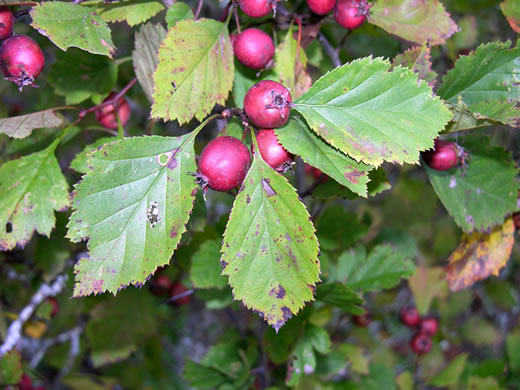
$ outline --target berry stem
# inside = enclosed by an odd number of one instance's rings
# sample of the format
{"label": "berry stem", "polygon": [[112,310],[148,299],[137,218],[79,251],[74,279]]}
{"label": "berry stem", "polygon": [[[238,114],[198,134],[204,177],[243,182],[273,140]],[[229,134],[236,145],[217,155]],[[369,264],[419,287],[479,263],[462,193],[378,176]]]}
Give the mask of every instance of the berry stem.
{"label": "berry stem", "polygon": [[239,19],[237,11],[237,8],[235,4],[234,9],[234,14],[235,20],[237,27],[238,34],[241,34],[241,31]]}
{"label": "berry stem", "polygon": [[198,3],[197,8],[194,14],[194,19],[197,20],[198,20],[203,4],[203,0],[198,0]]}
{"label": "berry stem", "polygon": [[183,292],[179,294],[173,296],[167,300],[161,303],[169,303],[174,302],[180,299],[193,294],[195,291],[195,289],[190,289],[188,290]]}
{"label": "berry stem", "polygon": [[223,12],[223,13],[220,19],[220,22],[224,22],[227,19],[229,12],[230,9],[233,4],[233,2],[231,1],[229,1]]}

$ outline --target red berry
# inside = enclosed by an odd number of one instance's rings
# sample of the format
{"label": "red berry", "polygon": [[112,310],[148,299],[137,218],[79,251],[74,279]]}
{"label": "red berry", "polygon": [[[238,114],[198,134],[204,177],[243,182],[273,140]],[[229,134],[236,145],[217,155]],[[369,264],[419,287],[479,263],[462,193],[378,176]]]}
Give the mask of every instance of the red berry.
{"label": "red berry", "polygon": [[254,18],[259,18],[264,16],[271,12],[275,8],[276,4],[276,0],[240,0],[239,3],[241,10],[247,15]]}
{"label": "red berry", "polygon": [[36,42],[28,36],[22,35],[16,35],[4,41],[0,49],[0,68],[7,79],[17,84],[21,90],[23,86],[29,85],[35,87],[34,80],[41,72],[45,64],[45,60],[42,51]]}
{"label": "red berry", "polygon": [[48,298],[47,301],[52,307],[51,313],[51,317],[52,317],[56,316],[59,312],[59,305],[56,299],[54,298]]}
{"label": "red berry", "polygon": [[216,138],[207,144],[201,153],[198,165],[199,174],[198,179],[204,189],[207,186],[217,191],[221,191],[226,192],[240,185],[244,179],[247,173],[251,158],[248,148],[239,140],[230,136],[224,136]]}
{"label": "red berry", "polygon": [[279,83],[269,80],[264,80],[257,83],[250,88],[246,94],[244,100],[244,109],[246,114],[252,123],[259,128],[276,128],[282,126],[288,121],[290,112],[290,107],[292,100],[289,90]]}
{"label": "red berry", "polygon": [[8,7],[0,7],[0,41],[6,39],[12,35],[14,27],[15,20],[14,16]]}
{"label": "red berry", "polygon": [[361,26],[366,20],[370,6],[366,0],[338,0],[335,7],[334,14],[336,22],[345,28],[353,30]]}
{"label": "red berry", "polygon": [[271,37],[263,31],[255,28],[250,28],[245,30],[235,38],[233,45],[234,53],[238,61],[249,68],[256,69],[262,69],[271,61],[274,55],[275,49],[273,41]]}
{"label": "red berry", "polygon": [[172,287],[172,282],[168,276],[164,275],[157,276],[159,277],[153,278],[150,282],[150,290],[154,295],[159,296],[165,295]]}
{"label": "red berry", "polygon": [[452,142],[436,139],[434,143],[434,149],[422,153],[422,156],[427,165],[431,168],[435,170],[444,171],[448,170],[456,166],[460,162],[460,158],[459,151],[456,144]]}
{"label": "red berry", "polygon": [[429,352],[431,350],[432,344],[432,340],[430,336],[426,334],[419,332],[418,332],[411,338],[410,342],[410,346],[413,351],[414,352],[419,355],[425,354]]}
{"label": "red berry", "polygon": [[420,324],[420,329],[419,327],[420,332],[430,336],[432,336],[436,334],[438,330],[438,320],[434,317],[424,317],[423,319],[422,317]]}
{"label": "red berry", "polygon": [[[116,115],[115,110],[113,104],[109,104],[95,111],[96,118],[101,125],[107,128],[115,130],[118,128]],[[123,126],[128,122],[131,113],[131,109],[127,101],[122,96],[117,102],[117,111],[121,122]],[[115,92],[111,92],[108,96],[104,101],[112,99],[116,94]]]}
{"label": "red berry", "polygon": [[366,327],[371,323],[372,319],[371,314],[367,312],[363,313],[365,314],[360,315],[356,315],[353,317],[355,324],[361,327]]}
{"label": "red berry", "polygon": [[256,136],[260,153],[265,162],[274,169],[279,171],[284,172],[289,168],[292,161],[292,155],[286,151],[278,141],[274,130],[264,129],[265,130],[260,130]]}
{"label": "red berry", "polygon": [[[182,283],[178,282],[174,283],[170,290],[169,294],[170,298],[184,293],[188,291],[188,290]],[[184,305],[190,302],[191,298],[191,294],[188,294],[171,302],[171,303],[179,306]]]}
{"label": "red berry", "polygon": [[336,0],[307,0],[307,3],[310,10],[314,13],[320,15],[324,15],[330,12],[334,7],[336,3]]}
{"label": "red berry", "polygon": [[19,390],[32,390],[33,388],[32,384],[32,380],[27,374],[23,374],[18,384]]}
{"label": "red berry", "polygon": [[409,327],[413,327],[418,326],[421,320],[419,313],[415,307],[405,306],[403,306],[400,311],[400,316],[401,322],[405,325]]}

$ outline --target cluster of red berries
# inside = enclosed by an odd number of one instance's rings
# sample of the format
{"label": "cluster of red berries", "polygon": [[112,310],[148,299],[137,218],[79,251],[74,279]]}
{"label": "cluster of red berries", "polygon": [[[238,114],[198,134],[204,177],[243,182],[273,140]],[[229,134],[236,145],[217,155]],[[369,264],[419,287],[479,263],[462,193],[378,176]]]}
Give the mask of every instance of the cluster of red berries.
{"label": "cluster of red berries", "polygon": [[421,355],[428,353],[432,347],[432,337],[438,332],[438,320],[434,317],[431,316],[421,317],[415,307],[403,306],[400,311],[400,319],[403,324],[409,327],[418,329],[417,331],[410,340],[410,347],[416,354]]}
{"label": "cluster of red berries", "polygon": [[[157,296],[166,296],[170,297],[178,296],[188,291],[188,289],[181,283],[172,281],[168,276],[164,275],[159,275],[152,279],[149,285],[151,293]],[[172,302],[173,305],[180,306],[185,305],[189,303],[191,299],[191,293],[181,297]]]}
{"label": "cluster of red berries", "polygon": [[366,0],[307,0],[307,3],[312,12],[319,15],[326,15],[334,9],[334,17],[337,23],[343,27],[352,30],[358,28],[366,21],[371,5],[368,4]]}
{"label": "cluster of red berries", "polygon": [[440,171],[445,171],[455,167],[461,163],[467,158],[467,154],[463,149],[453,142],[435,139],[433,149],[422,153],[422,157],[426,164],[432,169]]}
{"label": "cluster of red berries", "polygon": [[34,80],[41,72],[45,63],[45,59],[42,51],[38,44],[30,37],[23,35],[18,35],[12,36],[14,27],[15,19],[13,14],[8,7],[0,7],[0,41],[2,41],[0,48],[0,68],[7,80],[11,81],[17,84],[20,90],[25,86],[31,86],[36,87]]}

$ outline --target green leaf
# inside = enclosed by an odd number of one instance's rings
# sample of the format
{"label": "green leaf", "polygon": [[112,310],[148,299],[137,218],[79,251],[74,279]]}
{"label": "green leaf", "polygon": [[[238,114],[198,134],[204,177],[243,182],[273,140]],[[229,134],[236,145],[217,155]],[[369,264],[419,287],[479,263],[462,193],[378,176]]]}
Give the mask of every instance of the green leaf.
{"label": "green leaf", "polygon": [[56,62],[52,65],[49,76],[49,82],[54,87],[57,94],[65,97],[66,104],[78,104],[93,96],[101,96],[105,97],[113,88],[117,82],[118,74],[118,67],[116,63],[103,56],[92,55],[77,49],[72,49],[64,53],[58,51]]}
{"label": "green leaf", "polygon": [[116,2],[104,3],[99,4],[96,8],[96,12],[101,16],[104,21],[109,22],[117,22],[126,21],[130,26],[134,26],[144,22],[156,15],[165,8],[161,1],[157,0],[121,0]]}
{"label": "green leaf", "polygon": [[511,371],[516,374],[520,373],[520,334],[517,332],[507,335],[506,346],[507,354],[509,361],[509,366]]}
{"label": "green leaf", "polygon": [[165,29],[159,24],[155,25],[148,23],[142,27],[140,31],[135,33],[135,49],[132,54],[133,65],[137,79],[144,91],[150,102],[153,102],[153,92],[154,86],[153,75],[159,62],[157,57],[160,45],[167,33]]}
{"label": "green leaf", "polygon": [[427,314],[434,298],[443,298],[447,297],[449,293],[448,284],[445,278],[445,271],[443,267],[432,267],[428,268],[419,266],[409,280],[409,285],[413,295],[418,310],[421,315]]}
{"label": "green leaf", "polygon": [[225,104],[228,95],[232,88],[234,71],[233,52],[226,24],[208,19],[179,21],[174,27],[170,29],[159,50],[159,63],[154,75],[155,84],[151,117],[162,118],[166,120],[178,120],[181,125],[189,121],[194,117],[201,121],[211,111],[216,104]]}
{"label": "green leaf", "polygon": [[437,97],[433,98],[431,89],[425,82],[418,82],[417,75],[411,71],[399,67],[390,72],[390,63],[381,59],[364,58],[346,64],[331,71],[322,77],[301,97],[294,102],[295,109],[301,113],[314,131],[333,146],[353,158],[378,167],[384,160],[399,163],[417,163],[419,159],[419,152],[432,147],[433,140],[444,127],[451,117],[450,112]]}
{"label": "green leaf", "polygon": [[[332,180],[327,180],[326,182],[322,183],[313,191],[312,196],[316,198],[323,198],[327,199],[339,197],[354,200],[359,198],[359,196],[347,188]],[[371,170],[368,174],[369,181],[367,187],[367,192],[369,196],[374,196],[391,188],[391,186],[386,173],[382,167],[378,167],[378,168]]]}
{"label": "green leaf", "polygon": [[319,279],[318,244],[309,215],[294,189],[285,178],[273,170],[255,152],[253,163],[234,202],[225,233],[222,251],[223,274],[228,275],[236,300],[242,300],[247,307],[256,311],[272,326],[277,330],[294,314],[302,308],[305,302],[313,299],[315,284]]}
{"label": "green leaf", "polygon": [[182,20],[189,19],[193,19],[194,15],[192,9],[186,4],[182,2],[176,2],[169,8],[167,12],[165,17],[167,24],[168,29],[172,28],[178,22]]}
{"label": "green leaf", "polygon": [[77,47],[94,54],[106,55],[112,59],[115,49],[111,36],[111,32],[107,24],[100,16],[96,14],[94,9],[77,4],[67,3],[59,1],[41,3],[34,7],[30,13],[33,21],[31,25],[41,33],[46,36],[57,46],[61,49],[65,50],[70,47]]}
{"label": "green leaf", "polygon": [[219,264],[220,256],[220,240],[208,240],[201,245],[199,250],[192,256],[190,276],[194,287],[199,288],[223,288],[227,286],[227,279],[221,275],[221,268]]}
{"label": "green leaf", "polygon": [[76,171],[83,174],[88,173],[89,169],[90,171],[87,161],[89,154],[93,152],[103,146],[118,139],[117,137],[104,137],[97,140],[93,143],[85,147],[83,151],[77,154],[71,162],[70,167]]}
{"label": "green leaf", "polygon": [[293,117],[285,126],[275,130],[279,142],[290,152],[299,156],[307,163],[318,168],[323,172],[334,179],[339,183],[348,188],[359,195],[366,197],[367,193],[368,173],[372,167],[363,163],[359,163],[335,149],[311,131],[307,125],[302,119]]}
{"label": "green leaf", "polygon": [[439,387],[444,387],[457,384],[460,379],[461,375],[464,370],[468,356],[468,354],[461,354],[456,357],[448,364],[446,368],[434,377],[428,384]]}
{"label": "green leaf", "polygon": [[320,243],[320,247],[325,250],[343,250],[349,247],[365,236],[368,232],[368,226],[360,222],[356,214],[345,211],[345,206],[333,205],[326,208],[320,215],[316,222],[318,242]]}
{"label": "green leaf", "polygon": [[501,9],[508,21],[511,27],[516,33],[520,33],[520,3],[515,0],[504,0],[500,5]]}
{"label": "green leaf", "polygon": [[184,376],[190,383],[193,388],[197,389],[206,390],[217,389],[221,386],[227,383],[230,384],[229,378],[218,370],[214,368],[205,366],[197,363],[191,360],[188,360],[185,365],[184,370]]}
{"label": "green leaf", "polygon": [[344,282],[349,287],[354,290],[369,291],[376,291],[391,288],[398,284],[402,278],[408,278],[414,273],[414,265],[412,261],[403,257],[402,253],[397,252],[390,245],[377,245],[367,255],[363,246],[358,246],[350,250],[343,253],[338,260],[338,266],[335,279]]}
{"label": "green leaf", "polygon": [[516,179],[518,170],[507,152],[500,147],[493,147],[489,145],[489,138],[484,136],[468,136],[460,139],[458,144],[466,149],[470,157],[465,167],[457,167],[447,171],[438,171],[431,169],[424,164],[428,176],[439,198],[448,212],[457,224],[466,232],[477,230],[482,231],[502,223],[505,216],[511,213],[517,209],[517,200],[520,184]]}
{"label": "green leaf", "polygon": [[379,390],[383,389],[388,390],[397,390],[397,387],[395,383],[394,374],[395,376],[393,369],[385,365],[377,364],[374,363],[370,365],[370,373],[368,377],[363,377],[362,382],[361,388],[364,390]]}
{"label": "green leaf", "polygon": [[323,302],[355,315],[361,315],[366,311],[360,306],[364,301],[359,295],[347,286],[338,282],[334,282],[330,283],[326,283],[318,285],[316,295],[316,299]]}
{"label": "green leaf", "polygon": [[495,121],[514,127],[520,127],[520,108],[518,108],[516,103],[507,101],[491,100],[489,101],[476,103],[471,105],[471,109],[477,118],[489,119]]}
{"label": "green leaf", "polygon": [[396,56],[392,62],[392,67],[394,68],[400,65],[409,69],[417,73],[419,78],[426,81],[430,86],[434,87],[438,74],[432,70],[431,51],[430,47],[425,44],[422,46],[415,46]]}
{"label": "green leaf", "polygon": [[[507,122],[513,125],[513,121],[516,115],[514,108],[509,109],[509,103],[504,103],[496,102],[496,108],[502,112],[495,115],[501,119],[497,120],[492,120],[480,114],[472,112],[464,102],[459,94],[456,105],[447,101],[447,105],[454,116],[446,128],[449,132],[453,132],[476,128],[492,126]],[[484,102],[483,110],[489,110],[494,106],[488,102]],[[478,102],[475,106],[480,109],[480,105]]]}
{"label": "green leaf", "polygon": [[76,281],[74,292],[75,297],[101,293],[107,290],[115,294],[120,289],[130,284],[140,286],[157,268],[168,263],[183,234],[192,209],[197,187],[193,177],[188,173],[196,171],[195,156],[193,143],[195,136],[205,123],[196,130],[181,137],[144,137],[128,138],[111,143],[90,155],[87,163],[92,169],[76,187],[74,195],[74,212],[70,219],[68,237],[75,242],[88,239],[89,258],[83,258],[75,265]]}
{"label": "green leaf", "polygon": [[61,126],[64,122],[63,118],[55,113],[55,109],[50,109],[42,111],[36,112],[28,114],[5,118],[0,118],[0,132],[10,137],[19,139],[27,137],[31,134],[33,130],[41,128],[55,128]]}
{"label": "green leaf", "polygon": [[305,316],[305,312],[300,315],[295,317],[290,320],[277,332],[271,328],[265,330],[263,344],[266,352],[270,360],[277,364],[285,363],[289,358],[294,349],[295,344],[302,335],[305,328],[304,322],[307,320],[303,318]]}
{"label": "green leaf", "polygon": [[4,385],[13,385],[18,384],[20,380],[23,373],[22,364],[22,359],[19,351],[15,349],[10,351],[0,358],[0,382]]}
{"label": "green leaf", "polygon": [[3,164],[0,169],[0,250],[12,250],[17,244],[23,247],[31,238],[34,230],[48,238],[55,224],[54,211],[63,210],[69,206],[68,185],[61,171],[54,153],[59,142],[59,138],[42,151]]}
{"label": "green leaf", "polygon": [[431,45],[437,45],[444,44],[448,38],[458,31],[458,27],[446,11],[442,3],[437,0],[424,0],[419,4],[414,0],[379,0],[374,2],[369,14],[369,22],[385,30],[389,33],[421,45],[427,42]]}

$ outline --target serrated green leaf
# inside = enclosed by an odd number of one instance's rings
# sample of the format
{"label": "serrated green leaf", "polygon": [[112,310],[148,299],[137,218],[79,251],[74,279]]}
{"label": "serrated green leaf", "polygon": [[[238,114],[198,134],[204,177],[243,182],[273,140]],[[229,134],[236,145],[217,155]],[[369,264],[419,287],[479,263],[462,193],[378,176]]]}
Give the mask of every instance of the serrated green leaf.
{"label": "serrated green leaf", "polygon": [[229,379],[222,373],[216,369],[211,367],[208,367],[190,360],[188,360],[185,365],[184,370],[184,375],[194,389],[204,390],[219,389],[224,384],[229,383]]}
{"label": "serrated green leaf", "polygon": [[228,275],[236,300],[242,300],[247,307],[256,311],[275,329],[279,329],[289,318],[303,307],[305,302],[313,299],[314,287],[319,278],[318,244],[309,215],[294,189],[285,178],[273,170],[255,153],[252,165],[234,202],[225,233],[222,251],[223,274]]}
{"label": "serrated green leaf", "polygon": [[364,247],[360,245],[350,250],[343,253],[338,260],[337,272],[335,274],[334,279],[344,282],[347,286],[354,290],[367,291],[376,291],[391,288],[398,284],[402,278],[408,278],[414,273],[414,265],[412,261],[403,257],[402,253],[398,252],[388,245],[383,244],[375,247],[367,254]]}
{"label": "serrated green leaf", "polygon": [[94,54],[106,55],[112,59],[115,49],[111,36],[111,32],[107,24],[100,16],[96,14],[94,9],[77,4],[67,3],[60,1],[54,1],[41,3],[34,7],[30,13],[33,21],[30,25],[46,36],[57,46],[62,50],[66,50],[70,47],[77,47]]}
{"label": "serrated green leaf", "polygon": [[461,375],[464,370],[468,356],[468,354],[461,354],[456,357],[438,374],[428,383],[434,386],[441,387],[445,387],[451,385],[455,385],[460,379]]}
{"label": "serrated green leaf", "polygon": [[[355,193],[333,180],[328,180],[322,183],[313,191],[312,196],[316,198],[330,199],[333,198],[345,198],[351,200],[359,199],[359,195]],[[369,196],[374,196],[391,188],[391,186],[386,173],[382,167],[378,167],[378,168],[371,170],[368,174],[369,181],[367,187],[367,192]]]}
{"label": "serrated green leaf", "polygon": [[422,44],[428,42],[432,45],[444,44],[448,38],[458,31],[458,27],[446,11],[442,3],[437,0],[424,0],[419,4],[414,0],[379,0],[374,2],[369,14],[369,22],[378,26],[390,33],[415,43]]}
{"label": "serrated green leaf", "polygon": [[515,102],[492,100],[488,100],[490,101],[476,103],[471,105],[471,109],[477,118],[485,120],[488,119],[495,121],[514,127],[520,127],[520,109]]}
{"label": "serrated green leaf", "polygon": [[33,130],[41,128],[55,128],[61,126],[64,122],[63,118],[55,113],[55,109],[49,109],[43,111],[35,112],[28,114],[5,118],[0,118],[0,132],[10,137],[19,139],[27,137],[31,134]]}
{"label": "serrated green leaf", "polygon": [[504,0],[500,5],[501,9],[508,21],[511,27],[516,33],[520,33],[520,3],[515,0]]}
{"label": "serrated green leaf", "polygon": [[149,101],[153,103],[153,90],[154,86],[153,75],[159,62],[158,57],[157,57],[160,45],[165,37],[167,32],[160,24],[155,25],[148,23],[142,27],[140,31],[135,33],[135,49],[132,54],[133,64],[137,79],[142,87]]}
{"label": "serrated green leaf", "polygon": [[93,143],[85,147],[83,151],[77,154],[71,162],[70,167],[76,171],[83,174],[88,173],[89,169],[87,162],[88,155],[98,149],[102,146],[118,139],[117,137],[104,137],[97,140]]}
{"label": "serrated green leaf", "polygon": [[363,163],[359,163],[342,153],[332,147],[310,130],[306,123],[300,118],[294,118],[294,115],[286,125],[275,130],[279,142],[290,152],[299,156],[307,163],[317,168],[343,185],[359,195],[366,197],[367,193],[368,174],[372,167]]}
{"label": "serrated green leaf", "polygon": [[48,77],[50,84],[54,87],[57,94],[65,97],[66,104],[78,104],[95,95],[107,95],[116,84],[118,76],[118,67],[116,63],[103,56],[93,55],[77,49],[70,49],[66,53],[60,52],[57,53],[57,60],[52,66]]}
{"label": "serrated green leaf", "polygon": [[466,232],[486,230],[503,222],[504,217],[517,209],[517,200],[520,184],[516,178],[518,170],[507,152],[500,147],[492,147],[489,143],[489,138],[482,136],[469,136],[459,139],[458,144],[468,151],[469,157],[464,167],[457,167],[447,171],[435,171],[424,164],[428,176],[439,198],[448,212],[457,224]]}
{"label": "serrated green leaf", "polygon": [[159,49],[159,63],[154,74],[154,90],[151,117],[169,120],[178,120],[180,124],[186,123],[194,117],[201,121],[211,111],[216,104],[224,104],[232,88],[234,72],[233,52],[226,24],[209,19],[198,19],[197,21],[191,20],[180,21],[172,28],[168,32]]}
{"label": "serrated green leaf", "polygon": [[74,212],[70,218],[68,237],[75,242],[88,239],[89,258],[83,258],[75,265],[76,281],[74,292],[75,297],[101,293],[107,290],[115,294],[118,290],[130,284],[141,285],[157,268],[168,263],[183,234],[192,209],[196,191],[196,184],[189,172],[196,172],[195,155],[193,147],[194,136],[206,123],[202,123],[197,130],[181,137],[144,137],[128,138],[108,144],[91,155],[87,162],[92,169],[76,187],[74,197]]}
{"label": "serrated green leaf", "polygon": [[166,20],[168,29],[172,28],[178,22],[182,20],[189,19],[193,19],[194,15],[192,9],[186,4],[182,2],[176,2],[169,8],[166,14],[165,19]]}
{"label": "serrated green leaf", "polygon": [[346,211],[344,205],[331,205],[322,212],[316,222],[318,240],[322,249],[327,250],[343,250],[348,248],[362,238],[368,233],[368,226],[360,222],[357,215],[354,213]]}
{"label": "serrated green leaf", "polygon": [[1,357],[0,358],[0,382],[4,385],[13,385],[18,384],[23,373],[22,364],[22,359],[19,351],[15,349],[10,351]]}
{"label": "serrated green leaf", "polygon": [[338,282],[331,282],[318,285],[316,295],[317,300],[328,304],[355,315],[361,315],[366,311],[359,305],[362,305],[364,301],[359,295],[347,286]]}
{"label": "serrated green leaf", "polygon": [[107,22],[117,22],[126,21],[130,26],[134,26],[144,22],[156,15],[165,8],[161,1],[157,0],[120,0],[116,2],[104,3],[99,4],[96,8],[96,12]]}
{"label": "serrated green leaf", "polygon": [[[482,115],[472,112],[464,102],[461,96],[458,96],[456,105],[447,101],[447,105],[454,116],[446,127],[449,132],[453,132],[483,127],[493,126],[499,124],[499,122],[485,117]],[[507,114],[507,110],[503,110],[501,115],[499,115],[502,119],[507,120],[513,119]],[[484,109],[488,110],[492,107],[488,102],[484,102]],[[508,102],[503,104],[507,106]]]}
{"label": "serrated green leaf", "polygon": [[3,164],[0,169],[0,250],[12,250],[17,244],[23,247],[31,238],[34,231],[49,237],[55,223],[54,210],[58,211],[68,207],[70,202],[69,198],[68,185],[61,171],[54,153],[59,142],[59,138],[42,151]]}
{"label": "serrated green leaf", "polygon": [[199,288],[223,288],[227,286],[227,279],[221,275],[221,268],[219,263],[220,257],[220,240],[208,240],[201,245],[199,250],[192,256],[190,276],[194,287]]}
{"label": "serrated green leaf", "polygon": [[437,97],[433,98],[431,89],[425,82],[418,82],[417,75],[411,71],[399,67],[390,72],[390,63],[381,59],[364,58],[346,64],[333,70],[322,77],[301,97],[294,102],[294,108],[302,114],[311,128],[331,145],[355,159],[377,166],[386,161],[401,163],[418,163],[419,152],[432,147],[433,140],[444,127],[451,117],[450,112]]}
{"label": "serrated green leaf", "polygon": [[415,46],[396,56],[392,62],[392,67],[401,66],[405,67],[417,73],[419,78],[426,81],[430,86],[434,87],[438,74],[432,70],[431,53],[430,47],[425,44],[422,46]]}

